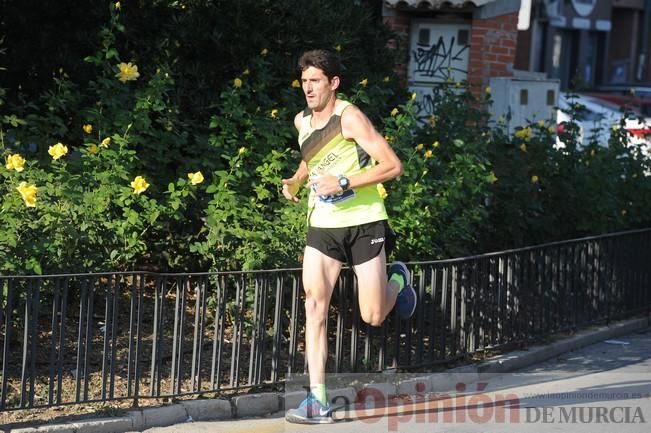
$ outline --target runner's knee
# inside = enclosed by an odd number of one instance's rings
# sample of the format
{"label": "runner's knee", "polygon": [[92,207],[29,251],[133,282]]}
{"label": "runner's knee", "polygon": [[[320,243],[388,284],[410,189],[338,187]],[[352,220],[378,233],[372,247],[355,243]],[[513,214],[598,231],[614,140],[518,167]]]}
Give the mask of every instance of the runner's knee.
{"label": "runner's knee", "polygon": [[365,309],[361,311],[362,319],[367,323],[372,326],[381,326],[385,318],[385,317],[382,313],[381,309]]}
{"label": "runner's knee", "polygon": [[305,307],[306,315],[309,320],[323,321],[327,320],[326,319],[328,308],[328,304],[325,299],[321,299],[317,297],[311,295],[309,291],[306,294]]}

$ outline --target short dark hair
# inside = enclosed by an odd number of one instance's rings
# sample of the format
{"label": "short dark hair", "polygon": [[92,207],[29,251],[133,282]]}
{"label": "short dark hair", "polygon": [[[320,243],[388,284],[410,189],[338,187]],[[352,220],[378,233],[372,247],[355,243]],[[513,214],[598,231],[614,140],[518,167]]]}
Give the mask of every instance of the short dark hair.
{"label": "short dark hair", "polygon": [[340,60],[338,55],[330,51],[322,49],[317,49],[315,50],[306,51],[300,58],[298,62],[298,67],[301,72],[312,66],[322,70],[329,80],[336,76],[341,77],[341,71],[342,69]]}

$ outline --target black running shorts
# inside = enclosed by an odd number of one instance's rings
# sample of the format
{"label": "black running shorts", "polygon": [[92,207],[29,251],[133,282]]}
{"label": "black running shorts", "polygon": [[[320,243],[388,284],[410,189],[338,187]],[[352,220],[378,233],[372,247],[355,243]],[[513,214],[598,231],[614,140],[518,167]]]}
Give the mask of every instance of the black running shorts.
{"label": "black running shorts", "polygon": [[387,219],[361,225],[341,228],[332,228],[308,227],[307,240],[306,245],[318,250],[328,256],[342,262],[347,262],[351,265],[361,264],[377,256],[384,246],[387,258],[394,245],[395,236],[388,224]]}

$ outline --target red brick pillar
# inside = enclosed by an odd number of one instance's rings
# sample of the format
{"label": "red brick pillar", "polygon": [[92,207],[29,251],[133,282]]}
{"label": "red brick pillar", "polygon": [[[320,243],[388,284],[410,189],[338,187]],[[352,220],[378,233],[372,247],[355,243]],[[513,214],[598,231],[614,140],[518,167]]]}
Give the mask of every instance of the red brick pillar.
{"label": "red brick pillar", "polygon": [[394,72],[406,86],[407,68],[409,57],[409,35],[410,19],[408,15],[397,15],[383,17],[383,22],[396,34],[396,38],[389,40],[387,46],[391,49],[398,50],[397,60],[394,66]]}
{"label": "red brick pillar", "polygon": [[472,23],[471,34],[471,43],[469,57],[468,81],[472,84],[473,93],[477,98],[481,96],[491,77],[512,76],[516,50],[518,11],[509,14],[483,19],[475,18]]}

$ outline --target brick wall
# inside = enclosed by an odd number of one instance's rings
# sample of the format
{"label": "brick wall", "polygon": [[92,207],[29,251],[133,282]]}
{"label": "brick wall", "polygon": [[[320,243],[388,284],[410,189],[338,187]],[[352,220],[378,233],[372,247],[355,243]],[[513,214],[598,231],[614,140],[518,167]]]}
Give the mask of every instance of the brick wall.
{"label": "brick wall", "polygon": [[484,88],[488,85],[490,77],[512,76],[513,68],[516,52],[518,12],[485,19],[473,19],[471,31],[471,44],[469,58],[468,80],[473,86],[473,92],[480,98]]}
{"label": "brick wall", "polygon": [[396,38],[389,40],[387,44],[389,48],[398,50],[398,57],[400,60],[394,66],[394,70],[398,77],[406,84],[407,69],[408,65],[409,41],[410,19],[409,15],[397,15],[393,16],[385,16],[383,19],[384,23],[394,32],[396,33]]}
{"label": "brick wall", "polygon": [[[488,84],[490,77],[511,76],[516,55],[518,11],[503,15],[483,19],[474,17],[471,27],[471,36],[468,71],[468,80],[473,86],[473,91],[479,98],[482,94],[483,90]],[[391,15],[383,18],[385,24],[396,33],[396,39],[389,40],[388,47],[399,50],[398,57],[403,60],[396,63],[394,69],[397,75],[405,80],[407,75],[409,44],[410,16],[397,11]]]}

